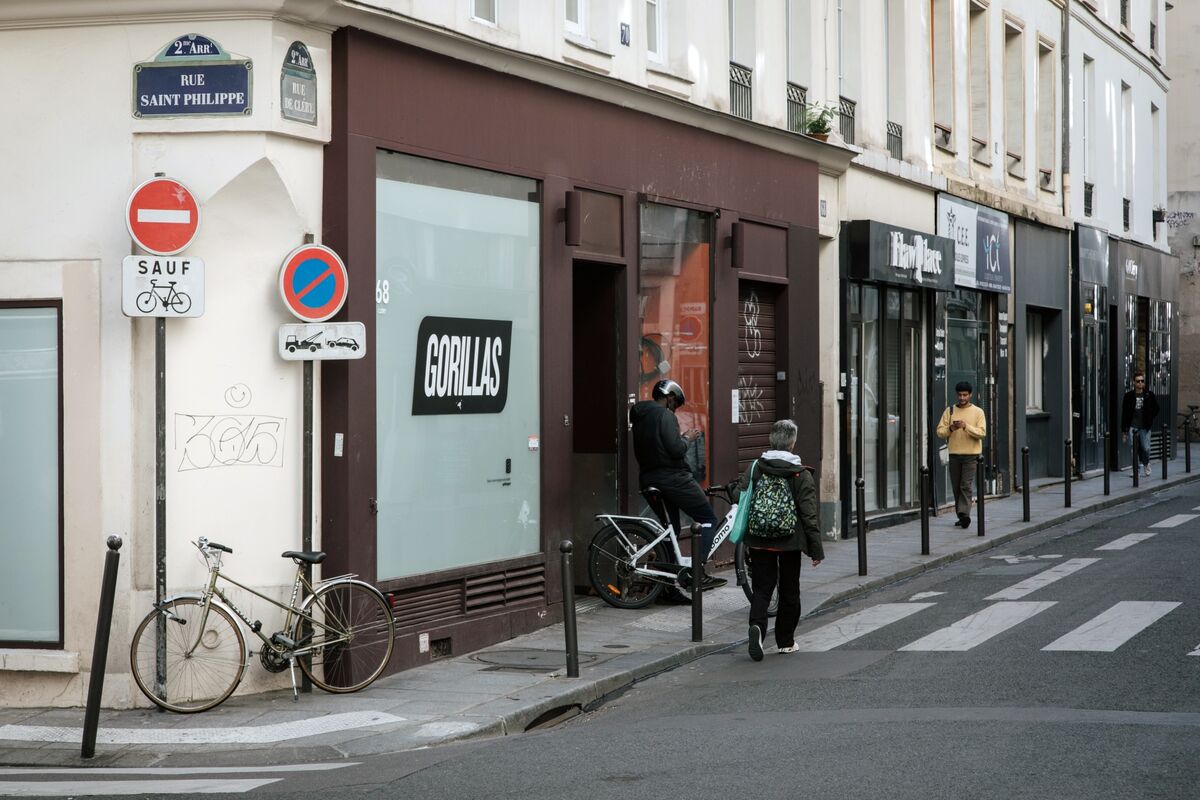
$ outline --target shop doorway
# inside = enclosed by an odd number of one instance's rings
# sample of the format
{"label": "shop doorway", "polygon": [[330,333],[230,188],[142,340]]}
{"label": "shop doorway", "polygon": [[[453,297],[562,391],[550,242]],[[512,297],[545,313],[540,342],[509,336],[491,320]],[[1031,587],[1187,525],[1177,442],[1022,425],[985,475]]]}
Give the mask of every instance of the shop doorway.
{"label": "shop doorway", "polygon": [[1083,321],[1080,329],[1081,343],[1081,362],[1079,412],[1081,416],[1080,471],[1085,472],[1101,468],[1103,464],[1105,435],[1110,428],[1106,399],[1108,379],[1108,360],[1106,351],[1108,343],[1108,308],[1105,288],[1090,284],[1083,284]]}
{"label": "shop doorway", "polygon": [[[620,297],[625,275],[622,267],[576,260],[573,271],[572,414],[569,421],[572,438],[572,465],[571,506],[573,510],[573,531],[571,536],[577,553],[586,555],[596,528],[594,515],[602,512],[619,513],[622,494],[622,451],[626,440],[623,395],[623,343]],[[577,585],[586,586],[586,557],[575,558]]]}
{"label": "shop doorway", "polygon": [[769,284],[745,281],[739,287],[738,348],[738,422],[737,426],[738,474],[742,474],[756,458],[769,448],[769,435],[773,422],[786,414],[786,404],[779,403],[777,371],[782,360],[778,351],[779,287]]}

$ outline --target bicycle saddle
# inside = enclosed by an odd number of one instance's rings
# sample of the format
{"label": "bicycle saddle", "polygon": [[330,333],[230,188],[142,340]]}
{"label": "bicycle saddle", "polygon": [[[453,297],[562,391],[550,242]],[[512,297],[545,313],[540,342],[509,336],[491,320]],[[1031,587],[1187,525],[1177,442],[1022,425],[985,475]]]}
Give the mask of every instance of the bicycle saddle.
{"label": "bicycle saddle", "polygon": [[640,492],[662,525],[665,526],[669,524],[669,519],[664,501],[660,490],[652,486],[648,486]]}
{"label": "bicycle saddle", "polygon": [[281,557],[290,558],[297,562],[305,562],[311,564],[319,564],[323,562],[326,557],[326,553],[319,551],[286,551],[281,554]]}

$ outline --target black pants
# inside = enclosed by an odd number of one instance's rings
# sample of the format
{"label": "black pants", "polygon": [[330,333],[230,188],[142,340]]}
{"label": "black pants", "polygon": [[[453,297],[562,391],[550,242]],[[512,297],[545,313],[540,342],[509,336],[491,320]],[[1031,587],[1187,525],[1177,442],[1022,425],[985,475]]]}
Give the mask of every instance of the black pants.
{"label": "black pants", "polygon": [[652,486],[660,490],[665,503],[669,521],[676,532],[680,533],[680,510],[684,511],[695,521],[703,526],[700,532],[701,541],[699,547],[694,546],[693,553],[699,553],[701,563],[707,561],[707,556],[717,529],[717,518],[707,498],[702,489],[687,470],[655,470],[641,474],[640,481],[642,489]]}
{"label": "black pants", "polygon": [[779,648],[791,646],[794,642],[794,633],[800,617],[801,609],[799,580],[804,554],[800,551],[778,551],[756,548],[749,548],[753,592],[749,621],[751,625],[757,625],[765,635],[767,628],[769,603],[777,584],[779,589],[779,606],[775,624],[775,641]]}

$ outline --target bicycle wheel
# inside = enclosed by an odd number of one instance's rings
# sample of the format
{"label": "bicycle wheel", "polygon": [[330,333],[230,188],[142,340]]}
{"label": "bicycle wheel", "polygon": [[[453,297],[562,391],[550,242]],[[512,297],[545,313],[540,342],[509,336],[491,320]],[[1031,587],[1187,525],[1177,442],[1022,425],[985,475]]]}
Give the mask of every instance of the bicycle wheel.
{"label": "bicycle wheel", "polygon": [[[747,548],[743,539],[735,545],[735,569],[739,579],[743,574],[745,578],[741,585],[747,600],[752,602],[753,598],[752,577],[752,567]],[[779,599],[777,586],[768,605],[768,616],[773,617],[778,613]]]}
{"label": "bicycle wheel", "polygon": [[633,555],[652,542],[654,537],[643,527],[635,523],[626,524],[619,530],[611,523],[605,525],[594,537],[590,550],[588,566],[589,579],[594,590],[610,605],[624,609],[642,608],[652,603],[663,590],[664,584],[655,578],[637,574],[635,567],[644,568],[651,564],[661,567],[669,560],[661,543],[647,552],[636,563],[631,560]]}
{"label": "bicycle wheel", "polygon": [[145,291],[136,296],[135,303],[137,309],[143,313],[149,313],[153,311],[157,304],[157,298],[151,291]]}
{"label": "bicycle wheel", "polygon": [[182,315],[187,313],[191,309],[192,301],[189,294],[177,292],[172,300],[165,305],[174,313]]}
{"label": "bicycle wheel", "polygon": [[180,598],[165,605],[165,610],[178,619],[166,618],[165,665],[166,684],[163,697],[155,695],[156,667],[156,623],[162,613],[155,609],[142,620],[133,637],[130,650],[132,672],[137,685],[150,700],[162,708],[179,713],[192,713],[208,710],[218,705],[231,695],[241,680],[246,662],[245,640],[236,622],[225,610],[215,605],[208,606],[206,617],[204,603],[196,598]]}
{"label": "bicycle wheel", "polygon": [[[311,621],[303,617],[297,620],[292,635],[301,653],[297,658],[302,669],[315,685],[328,692],[339,693],[355,692],[367,686],[380,676],[389,662],[394,646],[394,622],[389,603],[377,589],[360,581],[345,580],[320,587],[305,605],[305,611],[312,617]],[[312,627],[311,636],[305,632],[306,623]],[[308,655],[303,652],[305,647],[312,647]]]}

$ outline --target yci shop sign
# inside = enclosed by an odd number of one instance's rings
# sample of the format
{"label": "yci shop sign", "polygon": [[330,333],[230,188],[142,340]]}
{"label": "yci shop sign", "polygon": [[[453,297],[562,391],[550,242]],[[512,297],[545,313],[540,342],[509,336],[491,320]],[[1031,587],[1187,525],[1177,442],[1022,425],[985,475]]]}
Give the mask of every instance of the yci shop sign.
{"label": "yci shop sign", "polygon": [[943,253],[930,247],[927,237],[918,234],[910,235],[911,242],[907,242],[905,233],[893,229],[889,235],[888,257],[890,266],[907,274],[918,283],[922,283],[926,277],[932,278],[933,282],[937,283],[943,271]]}
{"label": "yci shop sign", "polygon": [[500,413],[505,408],[508,388],[512,321],[438,317],[424,317],[418,329],[412,413],[418,415]]}

